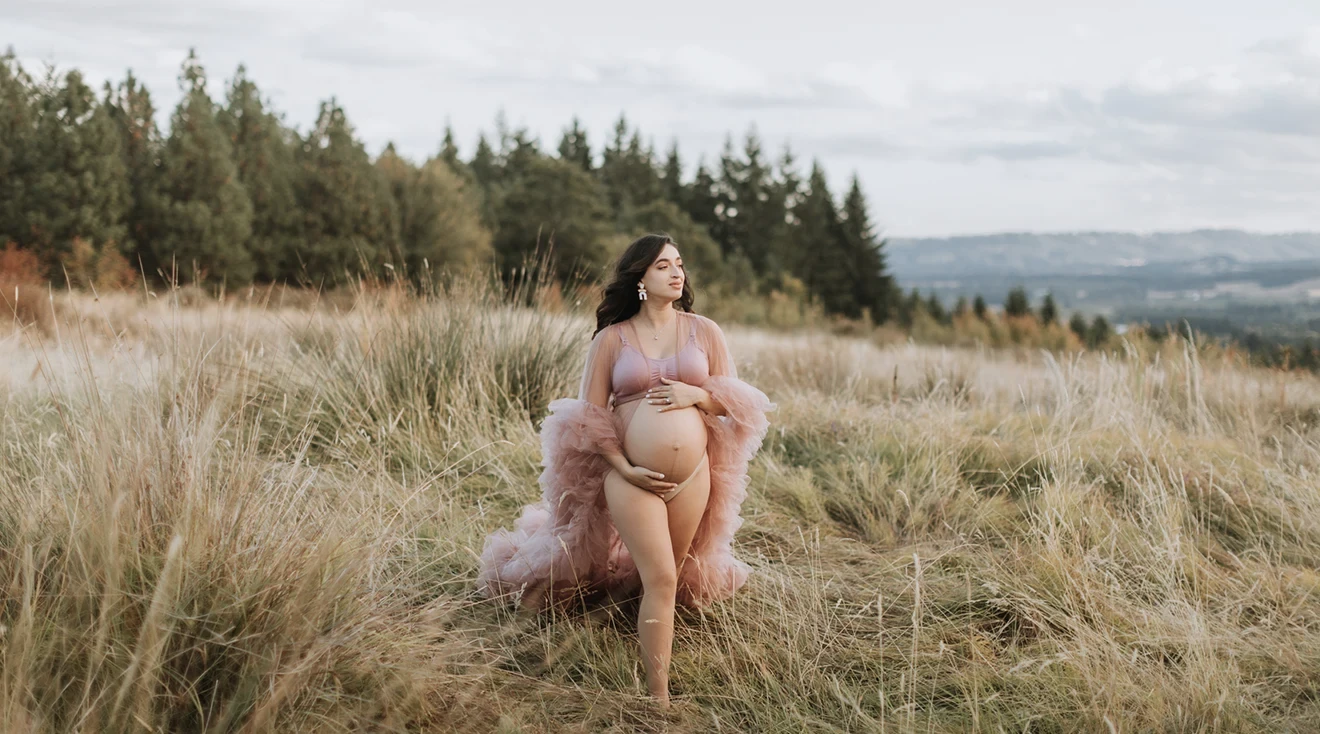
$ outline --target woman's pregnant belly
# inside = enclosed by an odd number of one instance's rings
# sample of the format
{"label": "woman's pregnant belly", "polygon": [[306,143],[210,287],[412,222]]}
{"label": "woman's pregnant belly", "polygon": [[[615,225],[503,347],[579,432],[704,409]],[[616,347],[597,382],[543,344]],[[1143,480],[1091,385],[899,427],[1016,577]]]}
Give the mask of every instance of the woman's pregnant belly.
{"label": "woman's pregnant belly", "polygon": [[693,406],[657,412],[658,404],[648,404],[645,397],[616,406],[624,426],[623,451],[630,463],[664,473],[666,481],[680,482],[688,478],[698,466],[705,451],[707,440],[706,428],[698,408]]}

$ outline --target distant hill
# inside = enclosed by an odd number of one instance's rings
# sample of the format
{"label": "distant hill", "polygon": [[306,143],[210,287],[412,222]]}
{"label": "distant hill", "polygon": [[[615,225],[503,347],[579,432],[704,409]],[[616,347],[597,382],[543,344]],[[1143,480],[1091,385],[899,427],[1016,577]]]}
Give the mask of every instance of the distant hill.
{"label": "distant hill", "polygon": [[893,238],[886,247],[889,268],[902,281],[958,280],[971,276],[1114,275],[1144,266],[1181,265],[1202,273],[1232,272],[1240,264],[1320,260],[1320,232],[1265,234],[1228,229],[1208,229],[1183,232],[1161,232],[1146,234],[1118,232],[1039,233],[1006,233],[938,238]]}

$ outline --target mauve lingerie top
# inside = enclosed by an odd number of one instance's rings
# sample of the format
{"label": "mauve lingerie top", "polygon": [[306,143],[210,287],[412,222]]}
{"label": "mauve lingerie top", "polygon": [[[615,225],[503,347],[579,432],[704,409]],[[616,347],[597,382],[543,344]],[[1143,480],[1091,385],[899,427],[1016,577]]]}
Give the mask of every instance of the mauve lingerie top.
{"label": "mauve lingerie top", "polygon": [[709,378],[709,367],[706,355],[697,342],[695,324],[690,324],[689,338],[677,354],[661,359],[652,359],[645,356],[639,348],[629,343],[626,334],[628,328],[620,328],[619,335],[623,344],[612,368],[612,381],[616,406],[645,396],[647,390],[662,384],[661,376],[697,386],[701,386]]}

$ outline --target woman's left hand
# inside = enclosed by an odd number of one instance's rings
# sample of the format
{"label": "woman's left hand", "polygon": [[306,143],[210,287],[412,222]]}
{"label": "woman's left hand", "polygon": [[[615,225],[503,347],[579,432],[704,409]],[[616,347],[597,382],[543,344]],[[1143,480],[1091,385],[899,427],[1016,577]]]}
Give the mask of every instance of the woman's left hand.
{"label": "woman's left hand", "polygon": [[708,394],[704,388],[688,384],[677,380],[661,377],[662,385],[648,390],[647,397],[648,403],[660,405],[659,412],[688,407],[704,402]]}

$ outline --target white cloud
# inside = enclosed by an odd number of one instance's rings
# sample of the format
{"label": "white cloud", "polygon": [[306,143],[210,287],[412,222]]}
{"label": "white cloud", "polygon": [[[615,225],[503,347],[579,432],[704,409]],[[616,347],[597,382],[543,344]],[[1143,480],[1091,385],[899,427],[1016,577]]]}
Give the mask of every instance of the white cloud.
{"label": "white cloud", "polygon": [[826,63],[818,74],[818,79],[825,84],[854,89],[862,93],[867,100],[879,106],[902,109],[910,106],[908,79],[901,73],[892,61],[878,61],[863,65],[840,62]]}
{"label": "white cloud", "polygon": [[929,76],[925,81],[926,86],[931,90],[937,93],[949,95],[954,95],[982,90],[987,86],[987,82],[982,76],[966,71],[942,71]]}
{"label": "white cloud", "polygon": [[650,81],[665,84],[675,83],[692,88],[732,94],[769,94],[775,91],[768,77],[752,65],[720,53],[689,44],[681,44],[671,50],[666,48],[647,57],[652,61],[648,70],[656,75]]}
{"label": "white cloud", "polygon": [[357,8],[332,15],[302,33],[302,50],[306,57],[329,63],[351,66],[412,67],[424,68],[446,63],[469,71],[498,69],[502,64],[493,40],[478,27],[448,19],[438,19],[403,10],[368,11],[364,8]]}

